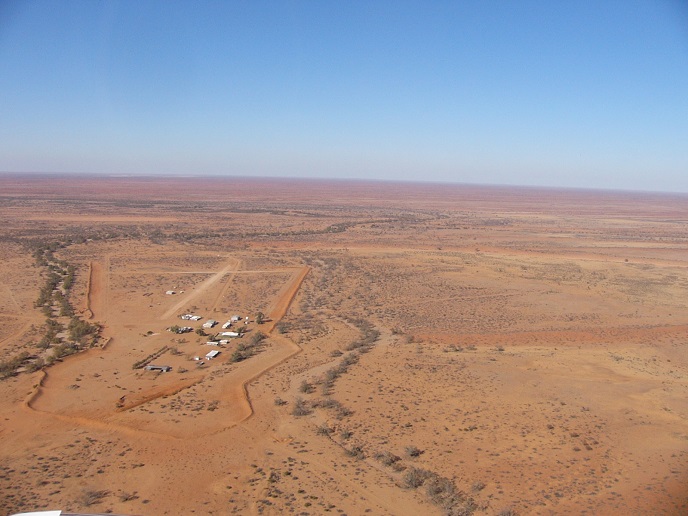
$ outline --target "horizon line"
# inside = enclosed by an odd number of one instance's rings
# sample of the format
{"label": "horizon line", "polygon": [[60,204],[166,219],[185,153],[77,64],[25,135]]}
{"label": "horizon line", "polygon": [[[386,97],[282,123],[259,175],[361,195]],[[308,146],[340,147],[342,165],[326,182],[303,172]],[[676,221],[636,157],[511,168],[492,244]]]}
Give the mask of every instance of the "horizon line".
{"label": "horizon line", "polygon": [[645,190],[639,189],[585,186],[578,186],[504,183],[482,183],[458,181],[419,179],[403,179],[340,177],[286,176],[222,174],[202,173],[193,174],[185,173],[121,173],[74,172],[38,171],[14,171],[0,170],[0,176],[11,177],[43,178],[48,177],[86,177],[96,179],[208,179],[274,180],[289,181],[372,183],[442,185],[490,188],[509,188],[558,191],[576,191],[639,194],[654,194],[683,196],[688,195],[688,191]]}

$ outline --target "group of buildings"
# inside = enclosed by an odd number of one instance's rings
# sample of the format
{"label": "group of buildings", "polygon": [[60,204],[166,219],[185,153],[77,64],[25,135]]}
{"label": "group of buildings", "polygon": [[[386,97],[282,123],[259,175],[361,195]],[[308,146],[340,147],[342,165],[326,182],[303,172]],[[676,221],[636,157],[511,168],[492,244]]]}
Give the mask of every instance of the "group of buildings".
{"label": "group of buildings", "polygon": [[[217,333],[212,339],[206,342],[207,345],[218,346],[228,345],[231,338],[241,338],[243,335],[243,330],[238,331],[225,331]],[[234,315],[222,325],[222,330],[227,330],[243,320],[246,325],[249,321],[249,317],[242,318],[240,315]],[[171,366],[150,364],[144,368],[149,371],[168,372],[172,370]],[[192,332],[194,328],[190,326],[173,326],[167,330],[180,334]],[[181,320],[196,321],[200,321],[203,317],[195,314],[187,313],[180,316]],[[220,323],[213,319],[208,319],[201,327],[205,329],[211,329]],[[222,351],[215,349],[208,352],[204,358],[209,361],[218,356]],[[201,362],[201,358],[197,356],[193,359]]]}

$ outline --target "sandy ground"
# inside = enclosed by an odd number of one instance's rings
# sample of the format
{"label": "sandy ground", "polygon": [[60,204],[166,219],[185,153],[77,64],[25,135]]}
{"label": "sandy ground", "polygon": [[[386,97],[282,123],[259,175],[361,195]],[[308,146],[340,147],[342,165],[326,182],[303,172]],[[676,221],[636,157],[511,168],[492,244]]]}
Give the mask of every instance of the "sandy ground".
{"label": "sandy ground", "polygon": [[[688,502],[688,198],[673,195],[468,187],[464,186],[250,180],[60,179],[27,180],[0,176],[0,216],[4,245],[0,247],[0,350],[7,359],[24,350],[36,356],[46,317],[33,305],[47,272],[33,262],[32,247],[38,241],[70,241],[54,254],[77,268],[70,301],[82,318],[104,325],[99,344],[37,372],[24,372],[0,381],[0,513],[43,508],[125,514],[434,514],[472,512],[479,514],[687,514]],[[217,348],[195,333],[176,335],[165,330],[174,324],[198,327],[211,317],[222,324],[235,314],[249,318],[244,337]],[[454,503],[442,506],[429,481],[414,489],[407,484],[410,472],[426,470],[456,486]],[[235,349],[260,331],[267,336],[257,354],[237,363],[230,359]],[[137,362],[162,350],[152,363],[172,366],[168,374],[132,368]],[[216,359],[194,361],[214,348],[222,351]],[[184,312],[204,316],[198,323],[180,320]],[[254,322],[258,311],[267,316],[264,325]]]}

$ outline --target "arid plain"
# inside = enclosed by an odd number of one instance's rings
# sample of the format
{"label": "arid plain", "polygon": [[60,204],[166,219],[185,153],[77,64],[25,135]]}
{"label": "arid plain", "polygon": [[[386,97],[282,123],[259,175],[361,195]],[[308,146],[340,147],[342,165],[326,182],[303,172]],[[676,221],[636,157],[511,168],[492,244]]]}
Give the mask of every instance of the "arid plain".
{"label": "arid plain", "polygon": [[[94,513],[157,514],[671,514],[688,514],[688,196],[681,195],[427,184],[200,178],[0,177],[0,353],[0,513],[46,508]],[[242,317],[229,328],[244,330],[243,338],[214,338],[234,314]],[[170,372],[145,370],[147,365],[170,366]],[[191,326],[189,334],[169,332],[175,326]],[[201,328],[210,318],[220,322],[213,330]],[[180,319],[189,312],[203,317],[196,322]],[[213,349],[221,353],[209,361],[204,356]]]}

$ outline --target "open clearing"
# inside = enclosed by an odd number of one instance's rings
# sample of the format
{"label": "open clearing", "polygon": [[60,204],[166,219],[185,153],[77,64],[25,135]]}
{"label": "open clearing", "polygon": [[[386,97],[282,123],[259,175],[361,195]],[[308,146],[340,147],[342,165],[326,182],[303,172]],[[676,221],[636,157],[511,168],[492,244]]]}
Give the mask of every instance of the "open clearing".
{"label": "open clearing", "polygon": [[[14,369],[3,368],[0,428],[0,513],[49,508],[91,513],[146,514],[505,514],[687,514],[688,505],[688,197],[675,195],[414,184],[231,179],[23,178],[0,176],[1,247],[0,348],[5,365],[21,355]],[[100,337],[44,367],[71,340],[69,323],[77,319],[102,325]],[[60,269],[71,285],[53,287],[50,307],[35,304],[52,271]],[[71,317],[59,303],[65,295],[76,313]],[[213,335],[242,328],[243,338]],[[145,365],[170,366],[170,372],[146,370]],[[175,325],[192,327],[186,334],[169,332]],[[182,320],[183,314],[198,314],[201,320]],[[202,327],[210,318],[219,322],[213,329]],[[231,328],[219,328],[237,314]]]}

